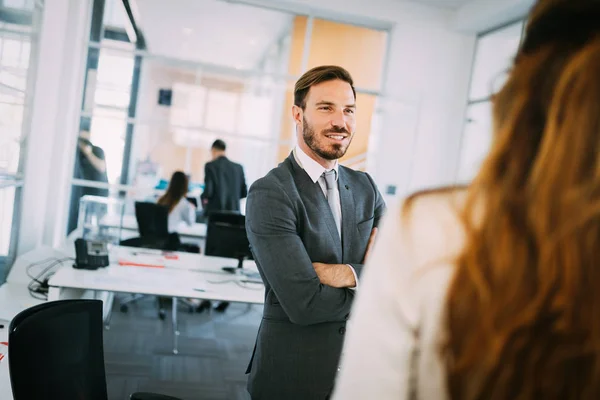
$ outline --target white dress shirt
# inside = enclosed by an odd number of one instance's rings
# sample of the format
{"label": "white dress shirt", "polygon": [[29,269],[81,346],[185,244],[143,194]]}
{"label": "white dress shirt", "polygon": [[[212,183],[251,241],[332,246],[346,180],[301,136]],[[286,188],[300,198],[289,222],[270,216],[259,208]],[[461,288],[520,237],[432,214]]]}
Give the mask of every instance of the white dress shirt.
{"label": "white dress shirt", "polygon": [[[314,183],[318,182],[326,199],[327,197],[327,187],[323,173],[334,170],[336,175],[336,182],[339,182],[339,165],[337,159],[333,168],[328,170],[310,157],[298,146],[293,149],[293,154],[297,163],[309,176]],[[341,207],[341,203],[338,184],[335,188],[337,202],[335,202],[335,208],[331,211],[337,213],[338,218],[333,218],[337,221],[340,221],[340,225],[337,226],[341,239],[341,225],[343,224]],[[356,286],[358,286],[358,277],[355,270],[351,265],[347,264],[351,269],[355,278]]]}
{"label": "white dress shirt", "polygon": [[177,232],[180,224],[183,222],[190,226],[194,225],[196,218],[196,209],[185,197],[180,200],[169,214],[168,219],[168,226],[169,232]]}
{"label": "white dress shirt", "polygon": [[442,336],[442,317],[445,305],[445,297],[454,272],[453,262],[464,246],[464,233],[458,216],[464,201],[464,195],[459,193],[426,195],[416,199],[408,216],[404,216],[401,205],[396,210],[390,209],[387,213],[361,281],[361,289],[357,294],[348,325],[341,361],[341,368],[337,378],[332,400],[362,400],[366,399],[391,400],[407,400],[415,398],[423,400],[447,400],[449,396],[446,390],[444,363],[439,352]]}

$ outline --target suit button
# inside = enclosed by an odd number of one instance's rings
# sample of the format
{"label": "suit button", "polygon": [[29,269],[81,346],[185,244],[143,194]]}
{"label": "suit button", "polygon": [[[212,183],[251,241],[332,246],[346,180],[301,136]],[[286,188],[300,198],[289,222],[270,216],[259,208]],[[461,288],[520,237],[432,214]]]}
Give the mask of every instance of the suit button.
{"label": "suit button", "polygon": [[339,329],[339,333],[342,335],[344,335],[346,330],[346,328],[344,327],[342,327]]}

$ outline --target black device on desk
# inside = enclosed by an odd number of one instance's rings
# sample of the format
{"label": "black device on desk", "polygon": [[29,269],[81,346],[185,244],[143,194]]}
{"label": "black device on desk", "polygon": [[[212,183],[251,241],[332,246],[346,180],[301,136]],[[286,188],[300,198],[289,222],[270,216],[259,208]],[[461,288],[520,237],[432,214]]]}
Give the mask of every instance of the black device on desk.
{"label": "black device on desk", "polygon": [[107,243],[103,241],[87,240],[80,238],[75,240],[76,259],[73,267],[79,269],[85,269],[94,270],[99,268],[109,266],[109,259]]}
{"label": "black device on desk", "polygon": [[246,233],[245,224],[245,216],[235,212],[211,212],[208,217],[207,222],[206,246],[205,253],[208,256],[213,256],[236,259],[238,263],[237,267],[223,267],[224,271],[235,273],[242,270],[244,259],[254,259]]}

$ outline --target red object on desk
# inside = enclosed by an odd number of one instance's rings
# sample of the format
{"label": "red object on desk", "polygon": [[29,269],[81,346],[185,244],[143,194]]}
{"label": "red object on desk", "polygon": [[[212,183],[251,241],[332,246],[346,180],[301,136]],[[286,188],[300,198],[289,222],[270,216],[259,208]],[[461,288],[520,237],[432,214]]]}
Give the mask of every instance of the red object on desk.
{"label": "red object on desk", "polygon": [[119,260],[119,265],[124,266],[135,266],[153,268],[163,268],[166,266],[162,265],[148,264],[132,262],[128,261]]}
{"label": "red object on desk", "polygon": [[[0,354],[0,361],[2,361],[5,356],[5,354],[1,353]],[[8,342],[0,342],[0,345],[4,345],[8,346]]]}

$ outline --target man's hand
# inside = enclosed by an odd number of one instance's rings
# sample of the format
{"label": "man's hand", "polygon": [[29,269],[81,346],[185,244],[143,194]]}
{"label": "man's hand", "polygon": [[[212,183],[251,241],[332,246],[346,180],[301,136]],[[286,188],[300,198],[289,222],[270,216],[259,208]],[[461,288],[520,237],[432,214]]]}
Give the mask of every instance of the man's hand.
{"label": "man's hand", "polygon": [[372,229],[372,231],[369,240],[367,244],[367,248],[364,255],[363,264],[366,264],[368,257],[369,257],[373,247],[378,230],[378,228],[376,227]]}
{"label": "man's hand", "polygon": [[349,266],[345,264],[335,264],[313,263],[313,266],[322,284],[337,288],[343,288],[354,287],[356,286],[356,282],[354,274]]}
{"label": "man's hand", "polygon": [[91,153],[92,155],[92,146],[88,144],[82,143],[80,141],[79,146],[79,147],[83,153],[87,156],[89,156]]}

